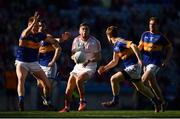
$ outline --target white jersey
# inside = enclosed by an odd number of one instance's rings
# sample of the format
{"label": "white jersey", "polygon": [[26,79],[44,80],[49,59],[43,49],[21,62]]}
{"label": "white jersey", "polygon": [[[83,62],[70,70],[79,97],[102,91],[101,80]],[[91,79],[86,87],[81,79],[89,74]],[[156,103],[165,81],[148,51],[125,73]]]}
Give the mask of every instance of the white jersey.
{"label": "white jersey", "polygon": [[[101,47],[100,43],[95,37],[91,36],[89,38],[87,41],[83,41],[80,36],[79,36],[75,38],[72,45],[72,51],[77,51],[81,50],[79,51],[84,51],[86,56],[86,60],[88,60],[94,57],[94,53],[97,53],[101,51]],[[95,66],[96,68],[97,64],[96,62],[92,62],[88,64],[87,67],[93,67]]]}

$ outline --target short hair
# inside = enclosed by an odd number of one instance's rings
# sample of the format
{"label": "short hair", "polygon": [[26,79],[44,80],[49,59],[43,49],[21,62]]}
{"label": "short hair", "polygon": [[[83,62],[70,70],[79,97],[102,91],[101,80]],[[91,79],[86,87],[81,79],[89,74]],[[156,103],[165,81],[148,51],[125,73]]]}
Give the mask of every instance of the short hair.
{"label": "short hair", "polygon": [[111,26],[107,28],[106,33],[106,34],[111,36],[112,37],[118,37],[118,27],[114,26]]}
{"label": "short hair", "polygon": [[89,27],[89,24],[85,22],[84,22],[82,23],[81,23],[79,27],[85,26]]}
{"label": "short hair", "polygon": [[157,25],[158,23],[159,25],[159,19],[156,17],[152,17],[148,20],[151,21],[155,21]]}
{"label": "short hair", "polygon": [[32,15],[28,20],[28,24],[30,22],[33,22],[34,18]]}

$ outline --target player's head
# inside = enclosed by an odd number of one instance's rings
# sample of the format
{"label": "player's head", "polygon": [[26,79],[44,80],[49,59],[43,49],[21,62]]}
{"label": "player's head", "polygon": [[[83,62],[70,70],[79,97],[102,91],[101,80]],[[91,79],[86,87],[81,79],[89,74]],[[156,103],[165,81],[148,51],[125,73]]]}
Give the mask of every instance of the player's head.
{"label": "player's head", "polygon": [[86,23],[81,23],[79,29],[79,33],[82,37],[86,39],[89,35],[89,25]]}
{"label": "player's head", "polygon": [[107,28],[106,31],[106,35],[110,43],[112,43],[112,38],[114,38],[118,37],[118,27],[114,26],[111,26]]}
{"label": "player's head", "polygon": [[149,20],[149,30],[152,32],[154,32],[158,31],[159,23],[159,22],[158,18],[154,17],[151,17]]}
{"label": "player's head", "polygon": [[47,28],[45,20],[41,19],[43,20],[41,20],[38,22],[39,26],[39,30],[37,31],[42,32],[46,32],[47,30]]}
{"label": "player's head", "polygon": [[[37,31],[38,33],[39,28],[39,24],[40,23],[36,22],[33,27],[32,30],[32,32],[36,33]],[[34,17],[30,17],[28,21],[28,26],[29,26],[33,23],[34,19]]]}

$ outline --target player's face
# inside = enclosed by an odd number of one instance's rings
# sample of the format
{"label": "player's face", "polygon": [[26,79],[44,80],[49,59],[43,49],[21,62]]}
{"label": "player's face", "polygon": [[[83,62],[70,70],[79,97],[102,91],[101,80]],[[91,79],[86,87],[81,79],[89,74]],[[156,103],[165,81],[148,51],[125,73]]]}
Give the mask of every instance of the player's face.
{"label": "player's face", "polygon": [[158,28],[158,27],[157,23],[153,20],[152,19],[149,23],[149,30],[152,32],[157,30]]}
{"label": "player's face", "polygon": [[39,30],[37,31],[42,32],[43,31],[43,27],[42,22],[37,23],[39,24]]}
{"label": "player's face", "polygon": [[79,30],[79,34],[83,37],[87,37],[89,34],[89,27],[87,26],[81,26]]}

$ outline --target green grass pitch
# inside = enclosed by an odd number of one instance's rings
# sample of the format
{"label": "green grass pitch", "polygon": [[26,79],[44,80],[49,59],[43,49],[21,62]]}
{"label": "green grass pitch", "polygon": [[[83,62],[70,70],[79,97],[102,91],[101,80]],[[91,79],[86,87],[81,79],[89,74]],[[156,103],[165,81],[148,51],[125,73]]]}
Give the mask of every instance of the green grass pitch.
{"label": "green grass pitch", "polygon": [[46,111],[34,111],[16,112],[0,112],[0,117],[33,117],[60,117],[64,118],[71,117],[82,117],[86,118],[91,117],[89,118],[98,117],[104,118],[109,117],[109,118],[118,117],[125,117],[123,118],[130,117],[135,117],[153,118],[157,117],[162,118],[160,117],[166,118],[164,117],[175,118],[180,117],[180,111],[171,111],[169,110],[164,112],[156,113],[152,112],[154,111],[135,110],[131,110],[125,111],[127,110],[111,111],[107,111],[101,110],[103,111],[86,111],[80,112],[74,111],[63,113],[54,112]]}

